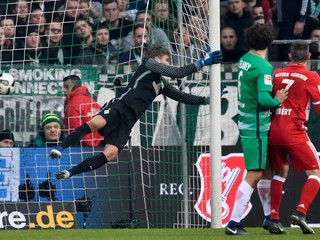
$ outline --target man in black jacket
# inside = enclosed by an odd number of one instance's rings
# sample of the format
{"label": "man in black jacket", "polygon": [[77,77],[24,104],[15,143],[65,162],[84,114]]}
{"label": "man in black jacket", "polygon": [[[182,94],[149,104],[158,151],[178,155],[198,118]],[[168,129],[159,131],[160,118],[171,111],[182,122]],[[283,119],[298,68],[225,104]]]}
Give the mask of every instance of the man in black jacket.
{"label": "man in black jacket", "polygon": [[108,162],[115,160],[119,153],[125,145],[129,137],[132,128],[136,122],[145,112],[149,107],[158,94],[162,94],[179,102],[196,105],[205,104],[209,104],[209,97],[203,97],[185,93],[178,90],[174,87],[166,80],[161,76],[166,76],[174,78],[181,78],[198,71],[205,65],[210,65],[222,62],[222,51],[208,52],[205,58],[201,58],[197,61],[191,64],[178,68],[169,65],[170,53],[166,48],[155,45],[153,45],[147,54],[147,60],[142,63],[130,80],[127,86],[122,90],[121,95],[107,103],[102,107],[99,113],[88,122],[75,129],[62,143],[60,147],[52,150],[49,155],[53,158],[60,158],[63,150],[79,140],[86,135],[92,132],[98,131],[104,138],[105,147],[101,153],[88,158],[76,166],[69,170],[64,170],[55,174],[57,179],[65,180],[74,175],[93,170],[99,168]]}

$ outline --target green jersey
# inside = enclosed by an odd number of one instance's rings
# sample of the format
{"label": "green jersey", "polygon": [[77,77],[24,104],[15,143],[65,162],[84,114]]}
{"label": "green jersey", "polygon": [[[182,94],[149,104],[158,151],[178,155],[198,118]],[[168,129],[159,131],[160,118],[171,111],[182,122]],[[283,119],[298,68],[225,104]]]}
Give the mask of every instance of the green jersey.
{"label": "green jersey", "polygon": [[258,101],[258,93],[265,91],[272,92],[272,81],[273,67],[267,60],[250,52],[249,52],[240,58],[238,69],[238,124],[240,132],[240,136],[248,138],[254,138],[267,137],[268,135],[270,124],[270,113],[269,109],[260,105]]}

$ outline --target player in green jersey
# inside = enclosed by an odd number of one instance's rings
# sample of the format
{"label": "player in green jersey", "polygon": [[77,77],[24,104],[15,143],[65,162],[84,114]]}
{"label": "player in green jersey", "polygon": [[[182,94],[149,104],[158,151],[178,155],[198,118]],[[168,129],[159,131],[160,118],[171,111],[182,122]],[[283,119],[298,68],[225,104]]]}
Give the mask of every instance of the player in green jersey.
{"label": "player in green jersey", "polygon": [[[248,234],[240,223],[241,216],[245,210],[253,192],[260,180],[262,179],[264,170],[269,166],[267,163],[267,153],[268,135],[270,123],[270,109],[281,104],[287,97],[287,92],[283,89],[279,90],[273,99],[271,95],[272,89],[272,79],[273,69],[270,63],[266,59],[268,47],[273,42],[273,33],[271,29],[263,24],[257,24],[245,30],[245,36],[251,50],[241,57],[238,68],[238,123],[247,174],[237,190],[236,197],[231,216],[230,221],[224,230],[227,235],[241,235]],[[267,203],[269,208],[270,202]]]}

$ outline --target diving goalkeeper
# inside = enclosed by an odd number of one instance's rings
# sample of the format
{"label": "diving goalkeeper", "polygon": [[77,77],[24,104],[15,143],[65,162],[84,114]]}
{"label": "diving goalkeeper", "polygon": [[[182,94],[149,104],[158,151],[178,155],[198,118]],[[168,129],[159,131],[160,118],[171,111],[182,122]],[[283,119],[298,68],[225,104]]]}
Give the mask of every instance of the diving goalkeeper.
{"label": "diving goalkeeper", "polygon": [[88,158],[69,170],[63,170],[55,174],[57,179],[64,180],[81,173],[94,170],[99,168],[108,162],[115,160],[121,150],[122,150],[130,136],[131,130],[136,122],[145,112],[149,107],[158,94],[162,94],[179,102],[194,105],[209,104],[210,97],[198,96],[181,92],[170,84],[161,76],[166,76],[174,78],[182,78],[195,72],[201,70],[203,66],[221,63],[222,59],[222,54],[220,50],[212,52],[208,52],[205,57],[191,64],[180,67],[169,66],[170,53],[167,49],[157,45],[153,45],[148,52],[146,58],[138,68],[126,87],[122,90],[121,95],[113,99],[102,107],[97,115],[92,118],[91,120],[75,129],[61,144],[58,148],[52,149],[50,155],[53,159],[60,158],[64,149],[80,141],[87,134],[98,131],[104,138],[104,148],[101,153]]}

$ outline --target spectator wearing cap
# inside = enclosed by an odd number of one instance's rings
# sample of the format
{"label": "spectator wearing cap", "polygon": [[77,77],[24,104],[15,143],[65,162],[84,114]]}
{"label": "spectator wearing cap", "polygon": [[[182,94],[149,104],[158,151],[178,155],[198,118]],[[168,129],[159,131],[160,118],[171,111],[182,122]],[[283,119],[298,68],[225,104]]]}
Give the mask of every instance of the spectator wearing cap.
{"label": "spectator wearing cap", "polygon": [[63,126],[63,125],[60,119],[56,114],[52,113],[49,113],[42,117],[40,129],[37,134],[35,138],[30,142],[29,147],[40,147],[55,146],[59,145],[60,142],[66,138],[66,134],[62,132]]}
{"label": "spectator wearing cap", "polygon": [[39,31],[38,27],[34,25],[30,25],[27,29],[27,36],[24,43],[24,48],[18,49],[14,51],[14,59],[15,63],[22,64],[26,65],[39,66],[40,58],[42,54],[42,51],[40,38]]}
{"label": "spectator wearing cap", "polygon": [[4,130],[0,132],[0,147],[14,147],[14,135],[12,131],[8,130]]}
{"label": "spectator wearing cap", "polygon": [[[76,75],[69,75],[63,79],[63,91],[66,97],[65,100],[64,118],[63,121],[66,128],[68,134],[70,134],[74,129],[91,120],[93,116],[97,114],[101,107],[89,94],[87,86],[82,86],[80,78]],[[94,132],[89,134],[84,137],[81,143],[75,143],[76,145],[85,146],[99,146],[103,139],[98,132]]]}

